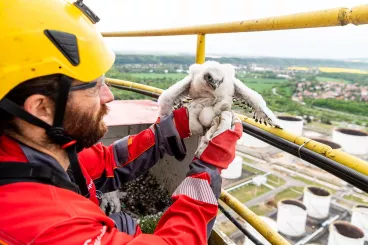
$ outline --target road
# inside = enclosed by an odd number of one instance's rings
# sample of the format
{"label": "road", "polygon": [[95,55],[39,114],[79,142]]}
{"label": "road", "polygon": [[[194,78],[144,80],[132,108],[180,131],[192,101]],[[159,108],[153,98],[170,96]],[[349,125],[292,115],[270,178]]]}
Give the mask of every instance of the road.
{"label": "road", "polygon": [[266,161],[270,161],[271,160],[270,157],[271,156],[280,152],[284,152],[276,147],[270,146],[263,148],[250,148],[245,146],[239,145],[236,146],[237,151],[254,157],[260,159],[262,159]]}
{"label": "road", "polygon": [[286,189],[293,186],[303,186],[307,185],[303,182],[293,179],[289,177],[283,176],[279,176],[287,182],[285,184],[257,197],[256,197],[249,201],[243,204],[246,205],[244,206],[251,207],[265,201],[269,199],[278,193],[285,190]]}

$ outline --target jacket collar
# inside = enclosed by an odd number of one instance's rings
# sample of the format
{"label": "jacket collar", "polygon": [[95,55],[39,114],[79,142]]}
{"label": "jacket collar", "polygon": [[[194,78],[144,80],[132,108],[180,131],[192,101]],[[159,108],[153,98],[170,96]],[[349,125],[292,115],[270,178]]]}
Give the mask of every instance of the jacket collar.
{"label": "jacket collar", "polygon": [[69,176],[62,167],[56,160],[56,159],[48,155],[28,146],[21,142],[9,136],[5,135],[0,135],[0,162],[31,162],[35,164],[44,165],[52,168],[66,178],[70,180]]}

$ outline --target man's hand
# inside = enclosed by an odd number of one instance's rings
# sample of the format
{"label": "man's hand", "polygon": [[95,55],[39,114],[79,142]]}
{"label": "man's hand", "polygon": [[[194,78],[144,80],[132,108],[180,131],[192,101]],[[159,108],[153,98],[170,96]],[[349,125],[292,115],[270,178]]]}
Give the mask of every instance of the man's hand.
{"label": "man's hand", "polygon": [[214,165],[221,170],[226,169],[235,157],[235,150],[236,144],[242,135],[242,125],[239,119],[230,111],[223,111],[220,116],[214,118],[211,127],[207,132],[202,138],[198,148],[194,156],[199,159],[208,164]]}

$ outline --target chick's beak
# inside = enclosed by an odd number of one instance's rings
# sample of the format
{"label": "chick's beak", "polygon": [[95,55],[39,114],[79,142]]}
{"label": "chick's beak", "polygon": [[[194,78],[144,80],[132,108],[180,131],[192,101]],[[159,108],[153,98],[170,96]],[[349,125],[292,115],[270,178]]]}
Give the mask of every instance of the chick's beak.
{"label": "chick's beak", "polygon": [[207,83],[213,90],[217,90],[215,89],[218,87],[216,82],[214,81],[210,82],[207,82]]}

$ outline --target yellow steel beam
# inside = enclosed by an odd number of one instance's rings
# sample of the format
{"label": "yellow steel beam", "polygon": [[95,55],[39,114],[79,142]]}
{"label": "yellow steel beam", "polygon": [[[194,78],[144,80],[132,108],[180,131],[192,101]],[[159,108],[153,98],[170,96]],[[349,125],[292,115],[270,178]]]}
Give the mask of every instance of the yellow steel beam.
{"label": "yellow steel beam", "polygon": [[251,20],[246,20],[233,22],[185,27],[154,30],[126,31],[128,32],[105,32],[101,34],[105,37],[127,37],[150,36],[161,36],[184,35],[209,34],[220,33],[251,32],[262,31],[294,29],[342,26],[349,24],[359,25],[368,24],[368,5],[361,5],[351,9],[345,8],[337,8],[310,12],[300,13],[289,15],[274,17]]}
{"label": "yellow steel beam", "polygon": [[197,38],[197,42],[196,59],[196,63],[201,64],[205,62],[205,35],[203,34],[198,34]]}
{"label": "yellow steel beam", "polygon": [[222,189],[220,199],[224,202],[230,207],[240,216],[245,220],[273,245],[290,245],[290,243],[278,233],[269,227],[267,223],[260,218],[253,212],[249,209],[242,203],[226,191]]}
{"label": "yellow steel beam", "polygon": [[[329,146],[309,139],[305,137],[299,136],[294,135],[286,131],[268,126],[255,122],[255,120],[244,116],[237,113],[237,115],[240,119],[245,122],[253,125],[277,136],[294,143],[301,145],[308,141],[310,141],[303,146],[306,148],[320,154],[325,156],[337,162],[368,176],[368,162],[353,156],[340,150],[334,150]],[[113,84],[128,88],[134,88],[153,93],[154,94],[161,94],[163,90],[154,87],[132,82],[125,81],[114,79],[107,78],[107,82]]]}

